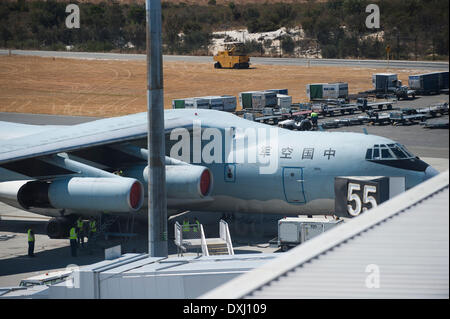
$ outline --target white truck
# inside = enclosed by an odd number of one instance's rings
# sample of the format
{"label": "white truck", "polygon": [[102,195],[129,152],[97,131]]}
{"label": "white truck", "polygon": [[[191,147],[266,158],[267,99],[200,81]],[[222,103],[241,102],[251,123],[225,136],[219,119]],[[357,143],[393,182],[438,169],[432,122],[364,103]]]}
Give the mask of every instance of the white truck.
{"label": "white truck", "polygon": [[314,237],[319,235],[342,222],[344,220],[339,219],[320,217],[302,217],[288,217],[278,220],[278,247],[284,252],[291,248],[296,246]]}

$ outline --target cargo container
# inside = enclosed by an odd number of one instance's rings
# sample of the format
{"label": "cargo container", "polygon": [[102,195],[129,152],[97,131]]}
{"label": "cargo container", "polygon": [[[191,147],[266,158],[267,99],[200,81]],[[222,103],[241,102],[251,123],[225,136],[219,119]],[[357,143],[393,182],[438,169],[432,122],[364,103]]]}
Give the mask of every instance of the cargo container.
{"label": "cargo container", "polygon": [[393,91],[399,86],[397,74],[391,73],[378,73],[372,75],[372,83],[374,88],[376,92],[382,92],[387,93],[391,91]]}
{"label": "cargo container", "polygon": [[200,98],[207,100],[206,101],[208,102],[208,108],[210,109],[223,111],[224,109],[224,101],[222,97],[220,96],[204,96]]}
{"label": "cargo container", "polygon": [[270,92],[274,92],[278,94],[287,95],[288,95],[288,89],[271,89],[267,90],[264,90]]}
{"label": "cargo container", "polygon": [[444,72],[439,72],[439,86],[440,90],[449,89],[449,71],[442,71]]}
{"label": "cargo container", "polygon": [[277,95],[275,92],[263,91],[250,91],[246,92],[241,92],[239,95],[239,100],[241,105],[243,109],[257,109],[259,110],[265,107],[273,107],[277,106]]}
{"label": "cargo container", "polygon": [[322,83],[308,84],[306,87],[307,95],[310,100],[327,99],[348,98],[348,83],[339,82],[337,83]]}
{"label": "cargo container", "polygon": [[182,99],[172,100],[172,107],[175,109],[187,108],[204,109],[211,109],[232,112],[236,111],[236,96],[225,95],[223,96],[213,96],[195,97]]}
{"label": "cargo container", "polygon": [[245,109],[252,109],[253,107],[253,95],[258,92],[254,91],[249,91],[247,92],[241,92],[239,95],[239,102],[242,108]]}
{"label": "cargo container", "polygon": [[264,99],[263,101],[264,95],[260,92],[256,92],[252,94],[251,99],[252,102],[251,103],[253,109],[260,110],[264,108]]}
{"label": "cargo container", "polygon": [[[409,76],[408,83],[410,88],[415,90],[419,94],[438,94],[440,90],[440,81],[442,81],[442,86],[445,86],[444,79],[445,75],[441,75],[440,72],[431,72],[433,73],[428,73]],[[448,78],[448,71],[447,76]],[[448,87],[448,80],[447,85]]]}
{"label": "cargo container", "polygon": [[263,107],[273,107],[277,106],[277,93],[275,92],[268,91],[264,91],[262,92],[263,96]]}
{"label": "cargo container", "polygon": [[288,95],[281,94],[277,94],[277,105],[279,108],[283,108],[290,109],[292,104],[292,97]]}
{"label": "cargo container", "polygon": [[224,95],[220,97],[223,99],[224,107],[223,105],[223,110],[229,112],[234,112],[236,109],[237,103],[236,98],[237,97],[228,95]]}
{"label": "cargo container", "polygon": [[207,99],[195,97],[193,98],[186,98],[185,101],[185,108],[192,109],[209,109],[209,102]]}
{"label": "cargo container", "polygon": [[176,100],[172,100],[172,108],[175,109],[184,109],[185,107],[185,100],[183,99],[174,99]]}

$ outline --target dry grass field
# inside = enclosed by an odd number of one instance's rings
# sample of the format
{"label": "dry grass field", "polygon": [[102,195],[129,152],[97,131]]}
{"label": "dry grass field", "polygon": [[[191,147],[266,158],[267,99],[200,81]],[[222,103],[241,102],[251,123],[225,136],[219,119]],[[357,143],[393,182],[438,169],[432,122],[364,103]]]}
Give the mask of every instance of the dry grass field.
{"label": "dry grass field", "polygon": [[[91,116],[108,117],[146,111],[146,61],[80,60],[74,59],[13,56],[0,56],[0,112],[12,112]],[[371,77],[372,73],[392,71],[398,74],[403,83],[407,83],[408,75],[425,71],[332,67],[280,66],[254,65],[252,69],[240,70],[213,69],[213,63],[201,63],[165,62],[164,67],[164,82],[165,108],[171,108],[171,99],[209,95],[237,95],[243,91],[282,88],[287,88],[294,102],[307,102],[305,85],[309,83],[345,81],[349,83],[350,93],[371,89]]]}

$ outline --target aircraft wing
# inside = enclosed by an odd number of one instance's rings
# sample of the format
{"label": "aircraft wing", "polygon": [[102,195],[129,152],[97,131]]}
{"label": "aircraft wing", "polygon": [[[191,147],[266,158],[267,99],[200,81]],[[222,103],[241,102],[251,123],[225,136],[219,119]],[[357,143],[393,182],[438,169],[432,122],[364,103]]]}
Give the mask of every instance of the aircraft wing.
{"label": "aircraft wing", "polygon": [[[116,212],[136,211],[143,205],[143,197],[147,192],[147,143],[148,125],[147,112],[132,115],[103,119],[71,126],[51,127],[0,124],[0,135],[14,128],[10,135],[16,137],[0,139],[0,201],[22,209],[58,210],[62,209],[80,214],[85,210]],[[208,168],[202,166],[189,164],[166,156],[166,183],[169,208],[176,209],[187,204],[205,204],[213,200],[210,196],[212,184],[212,176]],[[164,126],[166,134],[177,128],[192,129],[192,117],[171,112],[165,119]]]}
{"label": "aircraft wing", "polygon": [[[62,128],[54,128],[29,136],[0,141],[0,165],[10,162],[45,156],[48,155],[79,150],[89,148],[142,139],[147,138],[147,113],[136,114],[113,118],[104,119],[72,126],[66,126]],[[165,120],[165,131],[167,132],[178,127],[188,127],[192,126],[192,120],[175,117]]]}

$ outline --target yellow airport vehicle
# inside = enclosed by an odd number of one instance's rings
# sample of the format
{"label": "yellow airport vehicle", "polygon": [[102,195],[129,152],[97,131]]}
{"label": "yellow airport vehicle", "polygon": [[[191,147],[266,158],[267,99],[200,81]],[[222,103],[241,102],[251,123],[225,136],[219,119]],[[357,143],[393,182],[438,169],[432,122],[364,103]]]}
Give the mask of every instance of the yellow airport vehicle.
{"label": "yellow airport vehicle", "polygon": [[215,68],[231,68],[240,69],[249,68],[250,62],[249,64],[250,59],[247,54],[239,54],[238,50],[239,46],[239,43],[226,43],[225,45],[226,49],[224,51],[220,51],[213,57],[216,62],[214,65]]}

